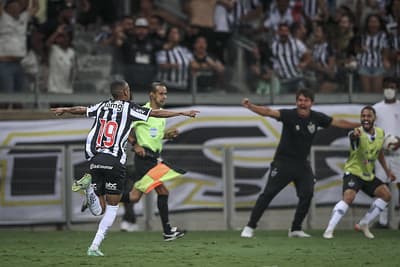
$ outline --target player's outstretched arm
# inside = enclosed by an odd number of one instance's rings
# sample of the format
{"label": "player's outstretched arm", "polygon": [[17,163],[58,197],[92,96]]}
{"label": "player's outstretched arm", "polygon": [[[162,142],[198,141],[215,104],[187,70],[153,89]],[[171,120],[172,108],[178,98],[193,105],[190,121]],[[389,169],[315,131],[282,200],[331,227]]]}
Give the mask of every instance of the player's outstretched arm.
{"label": "player's outstretched arm", "polygon": [[63,107],[53,108],[49,109],[57,116],[60,116],[64,114],[64,113],[68,113],[76,115],[82,115],[86,114],[87,108],[88,107],[79,106],[75,106],[73,107]]}
{"label": "player's outstretched arm", "polygon": [[261,106],[253,104],[248,98],[244,98],[242,101],[242,106],[252,111],[253,112],[258,114],[262,116],[266,116],[278,119],[279,117],[280,119],[280,111],[278,110],[273,109],[266,106]]}
{"label": "player's outstretched arm", "polygon": [[201,112],[196,110],[180,111],[172,111],[164,109],[159,109],[155,110],[151,110],[150,116],[154,117],[165,118],[180,116],[194,117]]}
{"label": "player's outstretched arm", "polygon": [[349,129],[356,128],[360,126],[361,126],[361,124],[357,122],[358,123],[349,121],[346,120],[333,118],[332,123],[331,121],[331,126],[337,127],[340,128]]}

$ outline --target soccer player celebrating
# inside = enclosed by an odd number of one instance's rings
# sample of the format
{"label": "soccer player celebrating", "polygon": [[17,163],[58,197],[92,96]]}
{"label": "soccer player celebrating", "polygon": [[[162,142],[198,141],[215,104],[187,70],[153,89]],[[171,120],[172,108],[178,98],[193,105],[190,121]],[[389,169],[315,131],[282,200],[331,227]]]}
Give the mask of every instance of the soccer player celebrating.
{"label": "soccer player celebrating", "polygon": [[115,81],[111,83],[110,91],[113,98],[88,107],[60,107],[51,109],[57,116],[66,113],[86,115],[95,118],[94,122],[86,140],[85,153],[87,159],[90,163],[90,175],[86,175],[74,184],[76,192],[81,189],[85,190],[89,208],[93,214],[98,215],[104,214],[100,222],[96,235],[87,251],[87,256],[104,256],[99,248],[107,232],[112,225],[117,215],[118,207],[126,177],[125,169],[126,157],[125,149],[132,122],[140,120],[147,121],[149,116],[160,117],[171,117],[183,115],[184,116],[195,117],[198,112],[194,110],[179,112],[164,110],[153,110],[150,108],[142,107],[130,102],[131,98],[131,94],[129,86],[125,81]]}
{"label": "soccer player celebrating", "polygon": [[339,119],[333,118],[323,113],[312,110],[311,108],[314,102],[314,95],[310,90],[304,89],[299,89],[296,94],[296,108],[292,109],[284,109],[276,110],[269,107],[261,106],[253,104],[246,98],[242,100],[242,105],[252,111],[262,116],[267,116],[278,120],[283,123],[281,138],[271,166],[267,184],[262,194],[260,194],[251,213],[250,220],[241,233],[241,237],[251,238],[259,220],[275,196],[293,180],[299,200],[293,222],[288,234],[289,237],[311,237],[302,230],[302,223],[309,209],[313,195],[315,178],[310,165],[308,158],[313,140],[320,126],[324,128],[331,126],[350,129],[359,126],[359,124]]}
{"label": "soccer player celebrating", "polygon": [[349,134],[350,142],[350,154],[344,168],[343,187],[343,199],[337,203],[333,209],[331,217],[327,227],[323,235],[324,238],[329,239],[333,238],[333,233],[336,226],[346,212],[349,206],[354,200],[358,191],[361,190],[371,197],[377,197],[372,204],[371,207],[358,224],[355,225],[355,229],[363,232],[366,237],[371,239],[375,236],[369,231],[369,223],[381,213],[386,207],[391,198],[391,194],[388,187],[379,179],[375,176],[374,167],[377,159],[383,168],[387,176],[392,181],[397,179],[388,168],[386,164],[382,148],[385,134],[381,128],[374,126],[376,115],[375,109],[370,106],[365,106],[361,111],[361,127],[356,128]]}

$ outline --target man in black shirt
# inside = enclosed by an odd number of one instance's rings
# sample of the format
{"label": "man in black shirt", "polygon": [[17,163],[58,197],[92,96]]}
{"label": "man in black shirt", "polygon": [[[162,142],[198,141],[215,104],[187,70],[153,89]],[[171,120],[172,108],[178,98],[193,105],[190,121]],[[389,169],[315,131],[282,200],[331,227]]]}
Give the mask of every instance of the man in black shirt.
{"label": "man in black shirt", "polygon": [[313,195],[315,179],[308,158],[313,140],[319,127],[326,128],[330,126],[350,129],[358,126],[360,124],[333,118],[323,113],[312,110],[311,108],[314,102],[314,96],[312,92],[306,89],[299,89],[296,94],[296,108],[292,109],[284,109],[276,110],[265,106],[261,106],[253,104],[246,98],[242,100],[242,105],[252,111],[262,116],[266,116],[277,119],[283,123],[281,138],[272,163],[267,184],[262,194],[260,194],[252,211],[249,222],[244,228],[241,234],[241,237],[251,238],[259,220],[275,196],[293,180],[299,200],[288,237],[311,237],[302,230],[302,223],[308,211]]}

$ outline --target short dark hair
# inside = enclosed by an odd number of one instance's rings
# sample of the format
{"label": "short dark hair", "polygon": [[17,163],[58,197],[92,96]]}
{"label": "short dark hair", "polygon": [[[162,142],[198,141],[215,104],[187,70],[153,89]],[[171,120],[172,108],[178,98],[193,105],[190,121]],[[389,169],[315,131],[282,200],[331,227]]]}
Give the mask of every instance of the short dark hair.
{"label": "short dark hair", "polygon": [[111,82],[110,88],[110,92],[114,99],[115,97],[115,99],[119,98],[122,94],[123,89],[129,84],[124,80],[113,80],[115,81]]}
{"label": "short dark hair", "polygon": [[383,81],[383,85],[385,85],[389,83],[391,83],[396,84],[396,88],[393,89],[397,89],[399,84],[397,79],[394,77],[385,77]]}
{"label": "short dark hair", "polygon": [[310,98],[313,103],[314,101],[314,97],[315,99],[314,93],[309,89],[303,88],[301,88],[297,90],[296,95],[296,101],[300,95],[302,95],[307,98]]}
{"label": "short dark hair", "polygon": [[151,83],[149,92],[151,92],[155,93],[157,91],[157,87],[161,86],[166,87],[165,83],[158,81],[154,82]]}
{"label": "short dark hair", "polygon": [[370,105],[366,105],[368,106],[364,106],[361,111],[361,113],[365,110],[371,110],[374,114],[375,116],[376,114],[376,110]]}

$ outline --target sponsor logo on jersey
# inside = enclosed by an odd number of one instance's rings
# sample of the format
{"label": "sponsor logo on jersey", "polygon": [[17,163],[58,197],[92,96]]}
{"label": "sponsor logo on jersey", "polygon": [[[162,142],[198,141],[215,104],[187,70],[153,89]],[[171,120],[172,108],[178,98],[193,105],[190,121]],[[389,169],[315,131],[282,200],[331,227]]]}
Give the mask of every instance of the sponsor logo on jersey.
{"label": "sponsor logo on jersey", "polygon": [[104,109],[116,109],[117,112],[121,112],[123,109],[123,103],[118,103],[108,102],[104,105]]}
{"label": "sponsor logo on jersey", "polygon": [[271,171],[271,177],[275,177],[278,173],[278,169],[277,168],[273,168]]}
{"label": "sponsor logo on jersey", "polygon": [[90,169],[105,169],[112,170],[113,168],[113,166],[102,165],[98,164],[90,164]]}

